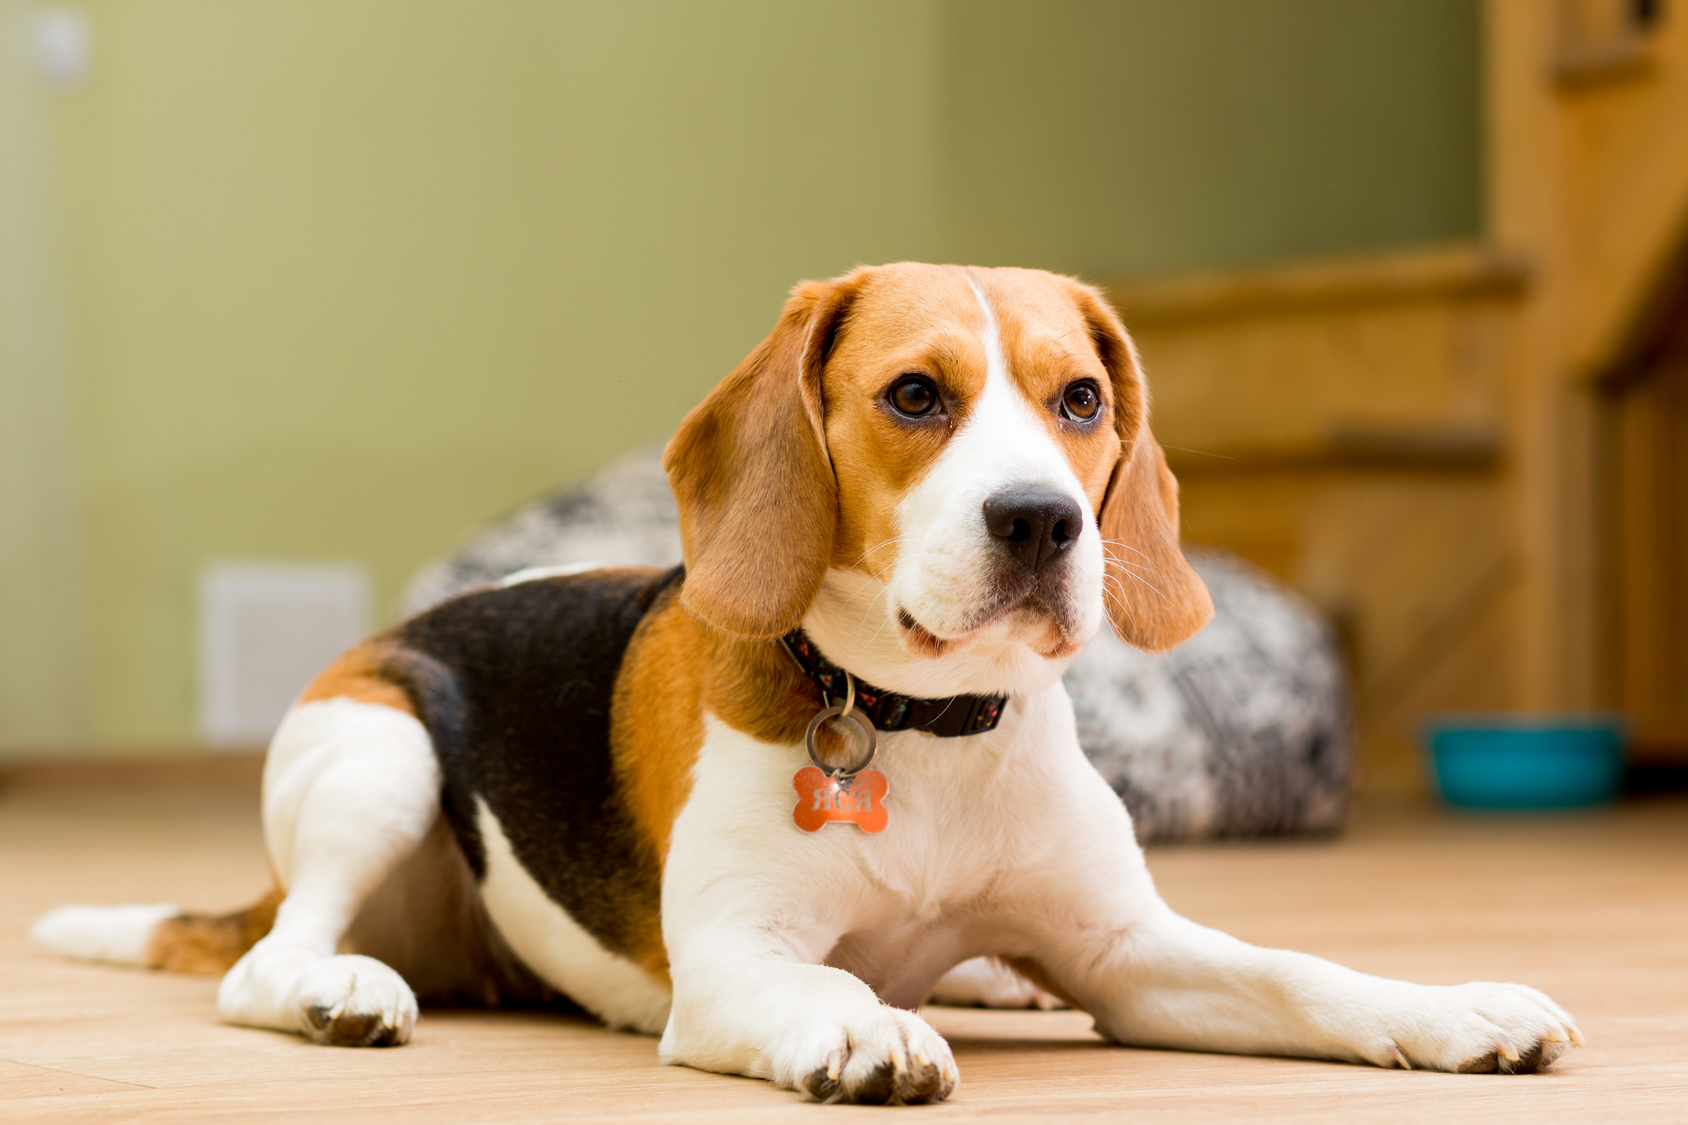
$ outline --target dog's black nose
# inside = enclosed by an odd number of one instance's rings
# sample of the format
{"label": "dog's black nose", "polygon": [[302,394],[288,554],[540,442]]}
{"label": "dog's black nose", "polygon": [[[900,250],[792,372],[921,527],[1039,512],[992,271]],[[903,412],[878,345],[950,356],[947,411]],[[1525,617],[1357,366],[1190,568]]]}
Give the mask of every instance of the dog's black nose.
{"label": "dog's black nose", "polygon": [[1065,495],[1051,490],[1025,488],[1005,491],[987,499],[982,508],[988,532],[1012,557],[1034,570],[1042,568],[1058,558],[1065,549],[1079,537],[1083,527],[1082,512],[1078,505]]}

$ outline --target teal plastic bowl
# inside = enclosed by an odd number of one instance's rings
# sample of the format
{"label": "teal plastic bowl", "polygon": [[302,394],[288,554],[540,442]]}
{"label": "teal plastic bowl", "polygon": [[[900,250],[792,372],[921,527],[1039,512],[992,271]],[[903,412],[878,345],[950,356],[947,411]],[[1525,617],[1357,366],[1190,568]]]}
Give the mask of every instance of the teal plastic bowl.
{"label": "teal plastic bowl", "polygon": [[1436,786],[1450,805],[1486,809],[1546,809],[1587,807],[1613,799],[1619,791],[1623,770],[1624,723],[1613,716],[1576,717],[1448,716],[1425,724]]}

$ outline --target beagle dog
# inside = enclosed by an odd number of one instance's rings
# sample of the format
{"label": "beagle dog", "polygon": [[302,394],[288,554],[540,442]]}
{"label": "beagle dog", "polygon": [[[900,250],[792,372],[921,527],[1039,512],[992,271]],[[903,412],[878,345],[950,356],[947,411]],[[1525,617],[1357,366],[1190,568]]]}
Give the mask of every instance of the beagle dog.
{"label": "beagle dog", "polygon": [[1094,1017],[1099,1033],[1118,1044],[1323,1058],[1452,1071],[1537,1071],[1581,1038],[1569,1015],[1540,992],[1517,984],[1418,985],[1365,975],[1305,954],[1254,947],[1176,915],[1157,896],[1124,807],[1081,754],[1061,673],[1106,620],[1132,645],[1163,651],[1202,626],[1212,604],[1178,546],[1178,489],[1148,428],[1148,397],[1132,340],[1097,290],[1045,271],[897,264],[797,286],[770,335],[685,419],[664,455],[682,517],[685,566],[666,573],[632,568],[529,575],[446,602],[350,650],[301,695],[272,740],[263,781],[264,828],[277,891],[246,912],[209,919],[164,906],[66,907],[39,922],[36,935],[70,954],[170,968],[227,969],[217,1000],[223,1019],[348,1046],[404,1043],[422,997],[524,1005],[571,1002],[611,1026],[659,1036],[662,1062],[763,1078],[819,1101],[917,1103],[946,1099],[960,1080],[949,1046],[916,1011],[952,967],[989,955]]}

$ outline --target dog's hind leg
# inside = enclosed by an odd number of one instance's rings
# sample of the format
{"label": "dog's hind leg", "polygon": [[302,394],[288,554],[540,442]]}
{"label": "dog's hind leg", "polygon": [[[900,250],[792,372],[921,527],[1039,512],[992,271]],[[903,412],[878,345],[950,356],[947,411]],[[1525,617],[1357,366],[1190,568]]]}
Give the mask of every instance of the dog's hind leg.
{"label": "dog's hind leg", "polygon": [[286,893],[271,930],[226,974],[219,992],[219,1013],[228,1022],[299,1032],[318,1042],[340,1045],[395,1045],[408,1040],[417,1012],[415,995],[397,971],[370,957],[336,952],[365,899],[421,844],[439,815],[440,772],[427,731],[415,717],[397,706],[333,697],[299,704],[288,714],[274,738],[265,770],[263,807],[266,838],[274,871]]}
{"label": "dog's hind leg", "polygon": [[933,987],[926,1002],[944,1006],[1052,1010],[1065,1006],[1061,999],[1035,984],[1006,964],[995,958],[978,956],[950,969]]}

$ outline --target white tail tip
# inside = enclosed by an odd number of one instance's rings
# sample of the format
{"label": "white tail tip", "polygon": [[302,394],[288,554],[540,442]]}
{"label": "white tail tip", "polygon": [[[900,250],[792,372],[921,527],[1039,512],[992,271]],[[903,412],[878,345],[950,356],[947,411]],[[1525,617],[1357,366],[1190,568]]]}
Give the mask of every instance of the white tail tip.
{"label": "white tail tip", "polygon": [[130,904],[114,906],[67,906],[56,909],[41,917],[29,932],[33,940],[56,951],[77,959],[136,965],[144,963],[144,956],[155,928],[161,921],[179,914],[178,906],[167,904]]}

